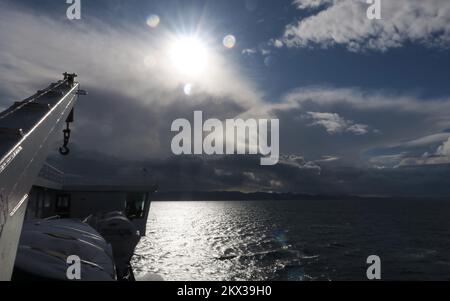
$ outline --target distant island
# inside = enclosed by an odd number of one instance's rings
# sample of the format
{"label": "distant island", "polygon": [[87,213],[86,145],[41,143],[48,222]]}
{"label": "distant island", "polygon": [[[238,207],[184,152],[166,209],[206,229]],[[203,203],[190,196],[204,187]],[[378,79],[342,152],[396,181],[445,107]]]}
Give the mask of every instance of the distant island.
{"label": "distant island", "polygon": [[231,201],[235,201],[258,200],[262,201],[271,200],[356,200],[360,199],[363,200],[372,199],[376,200],[383,199],[390,199],[394,197],[386,196],[362,196],[340,195],[315,195],[311,194],[289,193],[253,192],[248,193],[236,191],[165,191],[161,192],[157,192],[151,197],[155,201]]}
{"label": "distant island", "polygon": [[227,191],[157,191],[152,197],[152,201],[256,201],[293,200],[347,200],[398,200],[441,200],[448,201],[448,198],[432,196],[393,196],[371,195],[336,195],[314,194],[291,193],[287,192],[251,192]]}

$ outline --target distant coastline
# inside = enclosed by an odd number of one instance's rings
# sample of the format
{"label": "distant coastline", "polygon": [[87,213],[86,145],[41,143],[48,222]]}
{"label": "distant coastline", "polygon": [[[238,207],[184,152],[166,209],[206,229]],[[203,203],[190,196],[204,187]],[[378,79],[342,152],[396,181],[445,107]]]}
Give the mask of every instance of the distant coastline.
{"label": "distant coastline", "polygon": [[153,201],[251,201],[290,200],[294,201],[307,200],[420,200],[428,199],[433,200],[446,200],[445,198],[439,197],[413,197],[377,196],[366,196],[344,195],[321,195],[294,193],[281,193],[259,192],[252,192],[248,193],[236,191],[164,191],[155,193],[152,198]]}

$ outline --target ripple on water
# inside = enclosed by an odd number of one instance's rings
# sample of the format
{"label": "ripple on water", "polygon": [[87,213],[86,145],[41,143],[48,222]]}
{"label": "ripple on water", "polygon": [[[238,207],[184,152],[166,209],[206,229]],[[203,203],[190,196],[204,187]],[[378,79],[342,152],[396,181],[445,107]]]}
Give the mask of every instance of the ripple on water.
{"label": "ripple on water", "polygon": [[[408,280],[429,275],[431,280],[436,270],[447,270],[449,264],[446,256],[450,242],[450,219],[438,218],[447,214],[435,215],[442,207],[431,208],[435,203],[424,204],[405,201],[405,205],[379,204],[366,203],[363,207],[360,203],[326,200],[319,203],[306,201],[290,202],[163,202],[152,203],[147,236],[141,240],[132,262],[137,275],[156,272],[168,280],[289,280],[298,281],[311,280],[350,279],[363,280],[366,273],[360,273],[358,262],[365,263],[364,255],[376,250],[381,251],[400,267],[406,266],[411,268],[391,270],[393,279],[403,279],[407,270]],[[433,221],[433,232],[431,236],[427,229],[428,220]],[[389,207],[382,216],[377,214],[383,206]],[[448,279],[448,274],[441,273],[442,279]],[[409,214],[403,214],[406,207]],[[424,214],[430,214],[427,220]],[[423,207],[429,208],[425,213]],[[378,210],[372,210],[375,205]]]}

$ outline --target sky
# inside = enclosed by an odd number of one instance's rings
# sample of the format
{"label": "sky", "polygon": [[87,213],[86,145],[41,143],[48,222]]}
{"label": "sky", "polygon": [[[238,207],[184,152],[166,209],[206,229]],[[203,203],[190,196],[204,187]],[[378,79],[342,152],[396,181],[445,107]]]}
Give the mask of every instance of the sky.
{"label": "sky", "polygon": [[[446,0],[381,0],[382,20],[368,20],[366,13],[368,6],[363,0],[254,0],[214,1],[168,0],[162,1],[82,0],[81,20],[68,20],[66,16],[67,5],[64,0],[0,0],[0,108],[6,108],[15,101],[25,98],[59,78],[64,71],[77,72],[82,88],[89,92],[89,96],[81,98],[77,104],[71,155],[68,159],[52,154],[49,161],[66,172],[72,181],[106,182],[126,178],[134,182],[148,176],[142,174],[143,167],[163,190],[222,190],[300,192],[305,193],[415,196],[448,196],[450,192],[450,84],[450,2]],[[205,157],[174,156],[170,150],[172,121],[179,118],[192,119],[194,110],[202,110],[206,118],[276,118],[280,120],[280,164],[262,168],[254,156]],[[176,65],[171,58],[174,47],[179,41],[194,36],[208,57],[204,66],[191,66],[189,56]],[[227,35],[234,36],[234,42],[226,48],[223,42]],[[180,72],[180,64],[189,67],[197,72]]]}

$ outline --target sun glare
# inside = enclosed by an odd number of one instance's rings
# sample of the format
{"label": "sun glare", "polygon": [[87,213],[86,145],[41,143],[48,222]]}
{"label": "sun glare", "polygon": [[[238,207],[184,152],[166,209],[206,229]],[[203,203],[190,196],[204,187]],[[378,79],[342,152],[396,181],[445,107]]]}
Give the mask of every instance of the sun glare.
{"label": "sun glare", "polygon": [[184,75],[191,76],[197,76],[203,73],[207,67],[208,59],[208,52],[206,47],[202,41],[197,38],[193,37],[185,37],[176,40],[171,47],[170,52],[170,57],[172,62],[174,66],[178,72]]}

